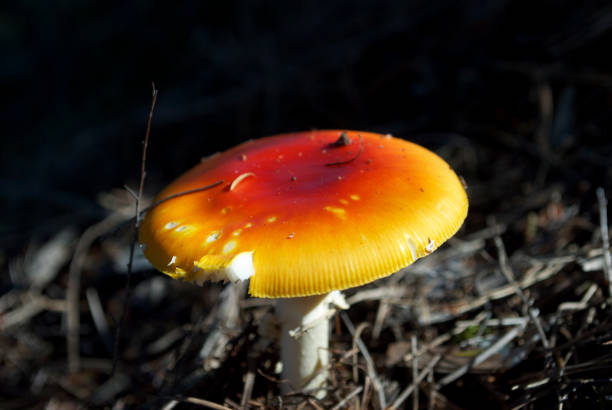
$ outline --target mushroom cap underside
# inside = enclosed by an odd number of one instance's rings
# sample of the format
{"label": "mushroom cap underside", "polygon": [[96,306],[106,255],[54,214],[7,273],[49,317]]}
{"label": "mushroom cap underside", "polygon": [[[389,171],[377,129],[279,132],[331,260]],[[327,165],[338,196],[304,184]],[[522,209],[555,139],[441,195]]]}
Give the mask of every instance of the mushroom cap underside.
{"label": "mushroom cap underside", "polygon": [[[146,256],[157,269],[173,277],[193,281],[250,279],[250,294],[259,297],[290,297],[314,295],[361,285],[392,274],[433,251],[457,231],[467,215],[468,201],[462,183],[448,164],[434,153],[418,145],[389,136],[364,132],[326,130],[286,134],[249,141],[205,160],[172,183],[157,196],[156,201],[161,201],[146,214],[140,229],[140,240]],[[209,189],[180,195],[210,185]]]}

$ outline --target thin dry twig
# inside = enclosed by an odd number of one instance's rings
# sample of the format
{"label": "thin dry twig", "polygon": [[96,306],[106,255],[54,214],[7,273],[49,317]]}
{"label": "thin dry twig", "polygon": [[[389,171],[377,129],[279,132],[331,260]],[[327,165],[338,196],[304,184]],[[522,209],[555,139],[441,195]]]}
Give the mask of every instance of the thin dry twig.
{"label": "thin dry twig", "polygon": [[73,254],[73,244],[76,234],[72,228],[65,228],[48,241],[36,251],[34,256],[24,268],[24,273],[27,278],[32,290],[40,292],[49,284],[54,280],[61,269]]}
{"label": "thin dry twig", "polygon": [[[366,321],[357,327],[353,336],[352,350],[358,349],[357,344],[357,339],[360,338],[361,333],[370,325]],[[356,354],[353,357],[353,379],[356,384],[359,380],[358,373],[358,358]]]}
{"label": "thin dry twig", "polygon": [[85,262],[87,252],[95,240],[100,237],[113,230],[114,228],[126,218],[119,212],[114,212],[104,219],[85,230],[79,239],[72,259],[69,267],[68,282],[68,286],[66,298],[67,308],[67,338],[68,368],[71,373],[77,372],[80,366],[79,341],[80,315],[80,286],[81,270]]}
{"label": "thin dry twig", "polygon": [[345,397],[333,407],[329,410],[338,410],[345,406],[351,399],[357,395],[363,390],[363,386],[359,386],[353,390]]}
{"label": "thin dry twig", "polygon": [[483,362],[488,358],[499,351],[522,332],[525,326],[517,326],[508,332],[502,337],[488,348],[475,357],[472,361],[462,366],[458,369],[444,378],[436,384],[436,389],[438,389],[453,382],[468,372],[468,370],[478,365]]}
{"label": "thin dry twig", "polygon": [[604,189],[600,186],[596,192],[599,206],[600,224],[604,262],[604,271],[608,287],[610,300],[612,301],[612,258],[610,252],[610,247],[608,227],[607,216],[607,201]]}
{"label": "thin dry twig", "polygon": [[411,395],[417,385],[432,371],[442,357],[442,355],[436,355],[422,371],[418,375],[416,379],[404,390],[387,410],[394,410],[400,407],[405,400]]}
{"label": "thin dry twig", "polygon": [[109,352],[112,352],[112,339],[109,328],[98,292],[95,288],[89,287],[86,291],[86,298],[92,318],[93,318],[94,324],[101,338]]}
{"label": "thin dry twig", "polygon": [[[196,188],[175,193],[168,196],[155,201],[155,202],[148,206],[140,210],[138,214],[138,218],[135,216],[125,221],[126,224],[135,222],[139,217],[142,221],[142,216],[152,209],[170,200],[180,197],[197,193],[209,190],[220,185],[224,183],[224,180],[218,180],[213,183]],[[134,193],[129,187],[125,186],[126,190],[133,197]]]}
{"label": "thin dry twig", "polygon": [[377,393],[379,400],[379,404],[382,409],[386,408],[386,403],[385,394],[381,383],[379,379],[372,359],[365,345],[360,337],[355,337],[356,331],[354,326],[347,315],[343,312],[340,312],[340,317],[349,331],[355,338],[355,342],[366,362],[368,374]]}
{"label": "thin dry twig", "polygon": [[364,386],[364,391],[362,395],[362,397],[360,405],[361,408],[366,409],[370,407],[369,405],[371,396],[372,386],[371,380],[370,378],[366,376]]}
{"label": "thin dry twig", "polygon": [[150,210],[158,206],[163,203],[176,198],[204,191],[209,190],[220,185],[224,183],[224,180],[219,180],[210,184],[200,187],[192,189],[179,192],[160,199],[155,202],[149,206],[145,208],[138,213],[140,220],[144,214]]}
{"label": "thin dry twig", "polygon": [[234,410],[241,410],[241,408],[239,404],[230,399],[226,397],[223,404],[227,406],[229,406]]}
{"label": "thin dry twig", "polygon": [[34,303],[30,302],[22,305],[19,307],[9,312],[2,315],[2,319],[0,323],[0,329],[3,333],[8,331],[12,328],[28,321],[32,318],[44,310],[44,307],[38,303]]}
{"label": "thin dry twig", "polygon": [[[425,326],[452,320],[476,309],[480,308],[486,304],[516,294],[516,289],[514,285],[508,284],[492,290],[486,294],[475,298],[466,302],[461,301],[459,305],[455,304],[450,304],[442,311],[420,314],[418,319],[421,326]],[[545,264],[535,266],[532,274],[526,274],[518,283],[521,289],[530,287],[550,278],[558,273],[569,263],[573,262],[576,258],[572,256],[555,258]]]}
{"label": "thin dry twig", "polygon": [[246,375],[244,385],[242,398],[240,406],[241,409],[248,409],[248,404],[251,399],[253,389],[256,375],[254,371],[248,371]]}
{"label": "thin dry twig", "polygon": [[503,242],[500,235],[496,235],[494,238],[494,242],[497,248],[500,268],[506,279],[513,287],[515,292],[520,298],[523,304],[525,310],[536,327],[542,341],[542,345],[547,349],[551,346],[544,331],[540,320],[533,308],[531,308],[529,301],[521,288],[515,279],[511,268],[508,262],[508,259]]}
{"label": "thin dry twig", "polygon": [[21,306],[1,315],[0,326],[0,331],[4,333],[11,331],[14,328],[26,323],[32,318],[38,314],[46,310],[51,310],[61,312],[66,312],[66,304],[63,300],[51,299],[45,296],[38,294],[38,291],[34,290],[26,293],[20,297]]}
{"label": "thin dry twig", "polygon": [[317,410],[324,410],[321,406],[316,403],[312,398],[308,398],[306,401],[313,407]]}
{"label": "thin dry twig", "polygon": [[135,207],[136,205],[136,229],[139,227],[141,219],[140,210],[141,204],[141,200],[143,192],[144,184],[146,176],[146,166],[147,152],[153,114],[158,95],[158,91],[156,88],[154,83],[152,83],[152,101],[148,117],[144,141],[143,142],[142,156],[141,161],[140,178],[138,190],[138,194],[135,200],[136,200]]}
{"label": "thin dry twig", "polygon": [[375,288],[360,290],[348,298],[347,299],[347,303],[351,306],[364,301],[377,300],[385,300],[388,304],[390,299],[399,299],[407,294],[408,291],[406,287],[390,286],[381,286]]}
{"label": "thin dry twig", "polygon": [[[232,410],[231,408],[203,399],[198,398],[194,397],[182,397],[174,400],[167,404],[164,408],[164,410],[168,410],[174,407],[178,402],[182,402],[194,404],[204,407],[216,410]],[[172,403],[172,407],[166,407],[171,403]]]}
{"label": "thin dry twig", "polygon": [[[364,146],[364,142],[362,137],[361,134],[357,134],[360,140],[360,145],[359,150],[355,156],[347,160],[338,161],[336,162],[326,163],[325,166],[335,166],[344,165],[352,162],[359,158],[362,153]],[[336,143],[342,139],[342,135],[337,142],[329,145],[335,146],[333,147],[345,146],[350,145],[347,143]],[[333,144],[338,144],[336,145]]]}
{"label": "thin dry twig", "polygon": [[433,410],[435,408],[436,398],[438,393],[436,389],[435,390],[434,376],[434,372],[433,367],[429,373],[428,372],[427,379],[427,383],[429,387],[428,395],[429,397],[428,404],[428,408],[429,410]]}
{"label": "thin dry twig", "polygon": [[411,342],[412,364],[413,389],[414,392],[413,397],[413,410],[418,410],[419,405],[418,388],[418,366],[417,343],[417,338],[415,334],[411,334]]}
{"label": "thin dry twig", "polygon": [[372,340],[378,340],[382,331],[385,317],[387,317],[391,309],[389,304],[385,300],[381,300],[378,307],[374,324],[372,331]]}
{"label": "thin dry twig", "polygon": [[[422,346],[417,350],[416,354],[419,356],[424,354],[425,352],[430,351],[451,339],[453,335],[450,333],[444,333],[433,340],[427,344]],[[413,359],[413,352],[407,354],[404,358],[404,362],[411,362]],[[464,329],[460,330],[463,331]],[[456,332],[459,333],[461,332]]]}
{"label": "thin dry twig", "polygon": [[121,331],[126,316],[130,295],[130,285],[135,249],[137,241],[138,231],[141,220],[141,200],[146,174],[146,163],[147,151],[153,114],[158,95],[158,91],[152,82],[152,100],[149,112],[143,146],[141,161],[140,178],[138,191],[138,195],[135,200],[135,213],[136,217],[133,234],[133,238],[130,246],[129,257],[127,265],[125,291],[123,303],[121,312],[117,326],[115,336],[113,359],[113,364],[111,372],[111,378],[115,371],[118,360],[118,355],[120,343]]}
{"label": "thin dry twig", "polygon": [[579,302],[564,302],[558,305],[557,311],[570,311],[583,310],[589,307],[588,303],[593,296],[598,291],[599,287],[596,283],[592,283],[587,290]]}

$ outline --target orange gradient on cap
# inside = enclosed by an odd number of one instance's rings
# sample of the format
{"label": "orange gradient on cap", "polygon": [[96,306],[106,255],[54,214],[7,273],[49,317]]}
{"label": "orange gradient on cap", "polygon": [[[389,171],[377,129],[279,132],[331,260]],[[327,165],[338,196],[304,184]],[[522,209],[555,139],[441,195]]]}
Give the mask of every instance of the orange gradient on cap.
{"label": "orange gradient on cap", "polygon": [[[250,278],[250,294],[259,297],[290,297],[314,295],[361,285],[396,272],[436,249],[459,229],[467,215],[468,199],[459,178],[444,160],[421,146],[385,135],[353,131],[326,130],[285,134],[247,142],[204,161],[176,180],[159,194],[156,200],[223,180],[223,183],[208,190],[177,197],[157,205],[146,214],[140,229],[140,239],[146,256],[157,269],[173,277],[193,281],[225,279],[217,275],[238,255],[252,251],[254,273]],[[334,144],[343,133],[348,137],[349,145]]]}

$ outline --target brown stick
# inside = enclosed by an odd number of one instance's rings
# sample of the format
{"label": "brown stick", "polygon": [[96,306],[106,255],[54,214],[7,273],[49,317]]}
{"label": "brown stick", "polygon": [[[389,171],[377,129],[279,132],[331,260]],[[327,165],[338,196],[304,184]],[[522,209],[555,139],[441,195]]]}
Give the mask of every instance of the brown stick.
{"label": "brown stick", "polygon": [[133,260],[137,241],[138,230],[141,219],[140,207],[143,189],[146,173],[146,157],[151,127],[152,118],[157,98],[158,91],[152,82],[153,95],[152,93],[152,101],[149,113],[143,146],[141,165],[141,172],[138,193],[135,202],[136,221],[135,222],[133,237],[131,245],[127,267],[124,299],[121,313],[118,324],[116,329],[113,353],[113,363],[110,378],[114,374],[118,360],[118,355],[121,333],[121,329],[126,315],[130,294],[130,282],[133,264]]}

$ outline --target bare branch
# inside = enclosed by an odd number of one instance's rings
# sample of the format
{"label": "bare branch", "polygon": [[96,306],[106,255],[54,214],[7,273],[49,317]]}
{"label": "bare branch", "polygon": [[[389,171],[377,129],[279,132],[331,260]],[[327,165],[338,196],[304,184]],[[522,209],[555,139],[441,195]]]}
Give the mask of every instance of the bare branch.
{"label": "bare branch", "polygon": [[602,238],[602,244],[604,260],[604,271],[606,279],[608,283],[610,300],[612,300],[612,258],[610,252],[610,247],[608,227],[607,216],[607,201],[604,189],[600,187],[596,190],[599,206],[600,222],[600,226]]}

